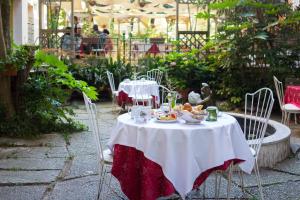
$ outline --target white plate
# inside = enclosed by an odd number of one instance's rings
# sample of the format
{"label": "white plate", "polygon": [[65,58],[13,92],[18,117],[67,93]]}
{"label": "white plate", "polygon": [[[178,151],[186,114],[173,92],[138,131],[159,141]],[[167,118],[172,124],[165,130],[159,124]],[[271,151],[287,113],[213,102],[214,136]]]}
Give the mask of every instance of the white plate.
{"label": "white plate", "polygon": [[175,123],[179,121],[177,119],[173,120],[163,120],[155,119],[156,122],[163,123]]}

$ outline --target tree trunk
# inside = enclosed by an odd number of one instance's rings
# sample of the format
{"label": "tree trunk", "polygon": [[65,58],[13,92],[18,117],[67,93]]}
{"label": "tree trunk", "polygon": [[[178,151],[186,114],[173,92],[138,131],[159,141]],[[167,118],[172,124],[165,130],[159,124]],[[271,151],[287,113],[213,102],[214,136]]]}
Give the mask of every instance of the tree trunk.
{"label": "tree trunk", "polygon": [[12,82],[12,88],[11,86],[12,91],[13,101],[15,107],[16,113],[17,115],[20,110],[20,106],[23,102],[23,99],[22,88],[27,80],[29,76],[30,72],[31,69],[34,64],[34,52],[36,49],[36,47],[32,46],[26,46],[28,53],[29,59],[24,69],[18,71],[17,76],[13,78],[12,79],[11,84]]}
{"label": "tree trunk", "polygon": [[[10,45],[10,22],[9,24],[10,18],[10,1],[2,1],[0,4],[0,55],[0,59],[5,59],[7,54],[7,46],[9,49]],[[15,110],[12,98],[11,85],[11,79],[9,76],[5,76],[2,74],[0,74],[0,103],[4,108],[6,111],[6,118],[10,118],[15,114]]]}

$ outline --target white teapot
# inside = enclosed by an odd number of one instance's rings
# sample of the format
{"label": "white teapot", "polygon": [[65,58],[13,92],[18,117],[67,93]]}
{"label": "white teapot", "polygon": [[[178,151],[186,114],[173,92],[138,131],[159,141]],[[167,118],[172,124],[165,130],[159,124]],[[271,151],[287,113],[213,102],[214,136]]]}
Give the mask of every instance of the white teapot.
{"label": "white teapot", "polygon": [[193,91],[188,94],[188,99],[189,103],[194,105],[199,104],[202,100],[199,93],[196,93]]}

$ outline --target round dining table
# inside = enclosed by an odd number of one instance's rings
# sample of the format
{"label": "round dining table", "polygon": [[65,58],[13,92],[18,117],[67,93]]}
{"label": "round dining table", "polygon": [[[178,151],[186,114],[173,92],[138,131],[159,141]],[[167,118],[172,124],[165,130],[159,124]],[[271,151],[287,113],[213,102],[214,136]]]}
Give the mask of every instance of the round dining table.
{"label": "round dining table", "polygon": [[169,123],[161,122],[154,118],[145,123],[136,123],[131,117],[129,113],[118,116],[117,123],[112,131],[108,146],[113,151],[113,161],[112,174],[119,180],[123,193],[131,200],[153,200],[163,196],[167,196],[177,192],[184,198],[192,189],[199,187],[212,172],[216,170],[225,170],[231,163],[238,164],[243,171],[247,173],[251,173],[254,163],[254,158],[240,126],[235,118],[227,114],[223,113],[215,122],[203,121],[199,124],[186,124],[183,120],[171,121]]}

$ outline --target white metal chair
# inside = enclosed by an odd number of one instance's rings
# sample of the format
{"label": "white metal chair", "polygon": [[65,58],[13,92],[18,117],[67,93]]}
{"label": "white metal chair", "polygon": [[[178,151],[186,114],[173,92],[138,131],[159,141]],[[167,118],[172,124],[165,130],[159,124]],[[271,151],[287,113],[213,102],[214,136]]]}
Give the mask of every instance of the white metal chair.
{"label": "white metal chair", "polygon": [[177,96],[178,98],[178,93],[176,91],[172,91],[164,86],[160,85],[158,86],[159,92],[159,96],[157,98],[159,99],[156,99],[153,107],[157,109],[158,108],[162,105],[165,105],[166,103],[169,99],[168,98],[170,94],[172,98],[176,98],[173,100],[175,100],[175,104],[176,104]]}
{"label": "white metal chair", "polygon": [[134,90],[134,93],[132,97],[133,105],[139,105],[148,106],[152,106],[152,100],[153,98],[151,94],[147,88],[147,87],[146,83],[145,86],[139,86],[139,88],[143,88],[138,91],[135,88],[135,86],[133,86]]}
{"label": "white metal chair", "polygon": [[[244,125],[243,130],[251,152],[255,160],[254,170],[258,186],[260,196],[261,200],[265,199],[264,198],[262,184],[257,160],[258,158],[262,142],[265,135],[268,123],[270,117],[274,102],[273,93],[271,89],[267,88],[262,88],[253,93],[247,93],[245,96],[245,106],[244,121]],[[229,169],[228,178],[228,183],[227,198],[229,198],[231,184],[232,170],[232,164]],[[240,180],[242,189],[244,193],[243,171],[239,170]]]}
{"label": "white metal chair", "polygon": [[151,80],[155,80],[159,86],[161,83],[161,81],[163,76],[163,72],[158,69],[153,69],[149,71],[147,71],[147,75]]}
{"label": "white metal chair", "polygon": [[290,118],[290,114],[294,114],[295,120],[295,124],[297,124],[297,119],[296,114],[300,113],[300,109],[296,106],[292,104],[285,104],[284,101],[284,93],[283,86],[282,82],[281,82],[274,76],[273,76],[275,87],[278,99],[282,113],[282,120],[281,122],[287,125],[289,125]]}
{"label": "white metal chair", "polygon": [[115,108],[117,99],[118,93],[118,92],[115,87],[114,78],[113,73],[112,73],[108,71],[106,71],[110,86],[112,95],[112,102]]}
{"label": "white metal chair", "polygon": [[154,80],[154,78],[152,78],[146,75],[139,75],[141,76],[137,76],[136,79],[137,80],[143,80],[141,79],[150,80]]}
{"label": "white metal chair", "polygon": [[[100,139],[100,133],[98,125],[97,113],[96,106],[95,104],[91,102],[91,99],[87,97],[85,93],[83,93],[83,95],[89,119],[89,129],[91,129],[94,136],[94,140],[96,141],[97,152],[100,166],[99,167],[99,174],[100,178],[98,194],[97,199],[101,199],[101,194],[104,182],[105,175],[109,172],[108,170],[112,165],[113,158],[109,149],[105,150],[103,150]],[[108,186],[109,188],[110,186],[110,181]]]}

